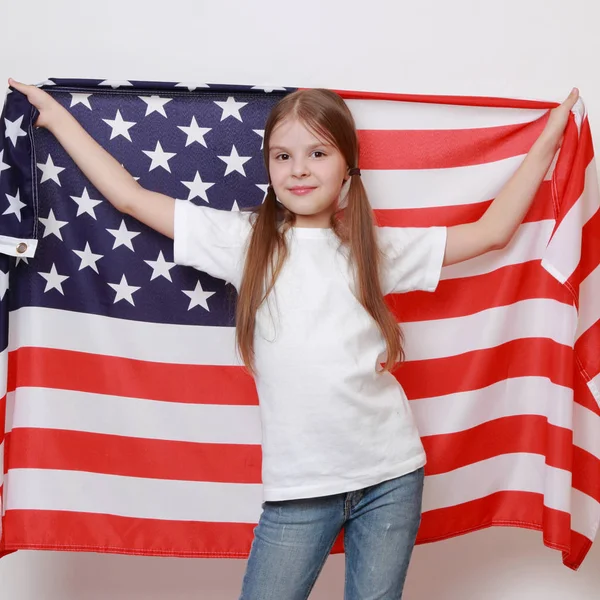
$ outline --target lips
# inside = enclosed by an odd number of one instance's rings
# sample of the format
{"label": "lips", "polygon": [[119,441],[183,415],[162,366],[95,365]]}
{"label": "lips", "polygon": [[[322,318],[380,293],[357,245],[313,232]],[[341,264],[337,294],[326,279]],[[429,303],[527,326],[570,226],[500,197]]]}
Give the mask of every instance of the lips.
{"label": "lips", "polygon": [[296,187],[290,188],[290,190],[293,194],[300,195],[304,195],[309,193],[316,189],[315,187],[302,186],[298,186]]}

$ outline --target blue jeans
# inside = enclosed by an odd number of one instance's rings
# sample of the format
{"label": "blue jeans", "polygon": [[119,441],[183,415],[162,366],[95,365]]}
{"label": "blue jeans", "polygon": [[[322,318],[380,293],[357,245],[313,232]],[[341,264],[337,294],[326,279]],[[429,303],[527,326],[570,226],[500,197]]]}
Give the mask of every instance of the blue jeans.
{"label": "blue jeans", "polygon": [[307,599],[340,531],[344,526],[345,566],[345,600],[397,600],[401,598],[407,570],[421,518],[421,507],[424,473],[422,467],[415,472],[356,491],[322,497],[263,503],[263,511],[256,528],[242,588],[240,600],[303,600]]}

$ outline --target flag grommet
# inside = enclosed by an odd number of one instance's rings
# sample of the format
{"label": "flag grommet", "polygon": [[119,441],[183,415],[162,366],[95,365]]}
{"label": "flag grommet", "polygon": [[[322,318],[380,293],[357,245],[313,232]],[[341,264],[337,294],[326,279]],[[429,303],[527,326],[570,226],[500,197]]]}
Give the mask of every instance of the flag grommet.
{"label": "flag grommet", "polygon": [[16,249],[17,253],[21,254],[26,252],[28,247],[26,243],[22,242],[16,246]]}

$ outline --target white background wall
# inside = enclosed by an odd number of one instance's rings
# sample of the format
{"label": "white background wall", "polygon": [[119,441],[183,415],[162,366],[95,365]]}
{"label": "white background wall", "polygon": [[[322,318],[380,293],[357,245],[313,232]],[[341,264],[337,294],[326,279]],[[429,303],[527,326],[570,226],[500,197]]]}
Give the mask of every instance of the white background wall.
{"label": "white background wall", "polygon": [[[0,0],[0,83],[10,76],[32,84],[50,77],[69,77],[263,84],[421,93],[510,96],[533,99],[562,100],[574,84],[580,88],[591,116],[592,132],[600,140],[599,0],[309,0],[104,0],[95,3],[78,0]],[[543,548],[540,533],[521,530],[495,529],[417,548],[410,568],[405,595],[406,600],[593,599],[600,597],[600,543],[592,550],[578,574],[562,566],[559,553]],[[0,597],[12,600],[181,599],[233,600],[238,597],[245,561],[177,559],[21,551],[0,560]],[[330,557],[310,599],[342,599],[343,556]]]}

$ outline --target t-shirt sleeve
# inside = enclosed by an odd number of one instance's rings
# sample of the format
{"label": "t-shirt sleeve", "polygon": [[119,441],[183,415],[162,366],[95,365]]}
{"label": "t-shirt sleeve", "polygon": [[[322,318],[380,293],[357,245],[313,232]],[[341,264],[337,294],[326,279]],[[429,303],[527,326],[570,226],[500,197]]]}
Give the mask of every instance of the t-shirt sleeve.
{"label": "t-shirt sleeve", "polygon": [[231,283],[238,289],[243,271],[246,245],[251,229],[248,212],[219,210],[206,206],[197,206],[186,200],[176,200],[174,212],[174,262],[179,265],[190,266]]}
{"label": "t-shirt sleeve", "polygon": [[377,227],[379,247],[383,253],[382,270],[381,274],[382,290],[384,294],[413,291],[414,290],[435,291],[439,282],[446,246],[447,227],[410,228],[406,227]]}

